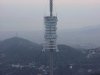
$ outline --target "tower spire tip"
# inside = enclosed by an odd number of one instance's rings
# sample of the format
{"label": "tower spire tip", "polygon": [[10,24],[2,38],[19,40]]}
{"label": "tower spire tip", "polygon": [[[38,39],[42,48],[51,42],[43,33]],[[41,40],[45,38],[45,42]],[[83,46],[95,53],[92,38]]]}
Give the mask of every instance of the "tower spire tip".
{"label": "tower spire tip", "polygon": [[53,0],[50,0],[50,16],[54,15],[53,14]]}

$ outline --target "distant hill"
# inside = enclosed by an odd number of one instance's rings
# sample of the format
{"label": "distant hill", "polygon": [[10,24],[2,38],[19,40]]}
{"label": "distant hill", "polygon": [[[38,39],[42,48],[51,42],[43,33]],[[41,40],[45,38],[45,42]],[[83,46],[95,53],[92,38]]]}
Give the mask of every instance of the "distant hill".
{"label": "distant hill", "polygon": [[6,61],[19,63],[20,62],[28,62],[26,61],[31,62],[32,62],[34,57],[39,54],[39,51],[43,48],[41,46],[28,40],[22,38],[16,37],[12,37],[14,38],[7,39],[3,41],[2,42],[0,45],[0,50],[5,56]]}
{"label": "distant hill", "polygon": [[7,39],[1,42],[0,46],[1,50],[4,50],[2,51],[7,50],[7,48],[13,47],[18,46],[16,47],[23,46],[21,47],[26,46],[35,47],[40,46],[40,45],[32,42],[23,38],[16,37],[12,37],[14,38]]}
{"label": "distant hill", "polygon": [[[41,50],[42,52],[42,46],[38,44],[37,44],[25,39],[17,37],[12,37],[14,38],[7,39],[3,41],[2,42],[0,45],[0,51],[4,56],[3,58],[5,62],[14,63],[23,63],[25,64],[31,62],[38,61],[42,63],[43,63],[45,62],[46,64],[46,60],[48,63],[48,57],[49,59],[48,52],[47,50],[46,53],[42,53]],[[80,61],[80,59],[84,58],[84,54],[80,51],[69,46],[63,45],[59,45],[58,48],[60,51],[59,53],[55,53],[55,56],[54,57],[56,60],[57,61],[60,63],[64,62],[65,64],[65,62],[68,63],[75,63]]]}
{"label": "distant hill", "polygon": [[66,44],[68,44],[73,47],[78,48],[82,48],[87,49],[96,48],[100,46],[100,25],[96,25],[94,26],[90,26],[82,28],[76,30],[72,30],[66,31],[67,30],[61,31],[60,30],[59,37],[61,37],[60,40],[64,42]]}

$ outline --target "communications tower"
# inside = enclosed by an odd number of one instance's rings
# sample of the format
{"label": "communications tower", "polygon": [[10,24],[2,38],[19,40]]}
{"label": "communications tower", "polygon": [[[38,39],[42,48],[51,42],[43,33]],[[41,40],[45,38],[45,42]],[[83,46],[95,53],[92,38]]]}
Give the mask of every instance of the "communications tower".
{"label": "communications tower", "polygon": [[50,0],[50,15],[49,16],[45,16],[44,18],[45,30],[45,36],[44,36],[45,38],[45,42],[43,50],[44,51],[48,50],[49,52],[50,59],[49,57],[50,65],[50,73],[49,71],[50,74],[48,75],[53,75],[53,59],[54,55],[53,54],[54,52],[58,52],[57,45],[57,41],[56,43],[57,39],[57,33],[56,35],[57,26],[56,28],[57,24],[57,20],[58,22],[57,16],[54,16],[53,13],[53,0]]}

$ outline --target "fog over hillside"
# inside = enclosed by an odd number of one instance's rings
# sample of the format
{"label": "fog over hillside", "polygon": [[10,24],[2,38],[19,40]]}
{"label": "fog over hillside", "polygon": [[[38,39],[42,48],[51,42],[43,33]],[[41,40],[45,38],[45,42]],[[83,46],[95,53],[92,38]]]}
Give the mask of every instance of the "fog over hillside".
{"label": "fog over hillside", "polygon": [[[57,33],[58,35],[58,43],[63,44],[70,45],[77,48],[95,48],[100,46],[100,25],[95,25],[97,26],[91,26],[78,29],[71,29],[67,30],[69,29],[62,30],[58,29]],[[2,40],[15,36],[23,37],[30,40],[41,44],[41,43],[45,43],[43,42],[44,40],[44,30],[40,29],[42,30],[25,31],[0,31],[0,40]]]}

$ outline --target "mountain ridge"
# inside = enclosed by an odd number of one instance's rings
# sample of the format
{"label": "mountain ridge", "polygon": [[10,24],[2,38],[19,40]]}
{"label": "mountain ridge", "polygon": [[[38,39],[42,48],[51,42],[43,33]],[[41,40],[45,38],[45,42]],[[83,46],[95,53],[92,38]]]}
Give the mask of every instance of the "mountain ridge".
{"label": "mountain ridge", "polygon": [[[10,62],[14,62],[14,64],[16,60],[16,63],[20,62],[24,63],[23,62],[25,63],[24,61],[26,61],[26,63],[31,62],[35,60],[33,59],[37,57],[41,54],[43,48],[42,47],[41,45],[37,44],[22,38],[16,37],[12,37],[14,38],[7,39],[1,42],[3,43],[0,45],[0,51],[5,54],[6,57],[4,58]],[[74,58],[76,62],[77,61],[78,61],[79,58],[77,58],[73,57],[75,56],[79,57],[77,55],[78,54],[82,55],[82,52],[76,49],[69,46],[63,45],[58,45],[58,48],[62,54],[59,55],[62,55],[64,59],[62,60],[65,60],[67,56],[67,59],[68,57],[71,62],[73,60],[70,58]],[[41,63],[43,58],[44,60],[45,56],[42,54],[40,57],[41,59]],[[48,50],[46,55],[46,57],[47,55],[46,60],[48,60]],[[55,55],[57,55],[56,53]],[[61,60],[61,57],[60,58]]]}

